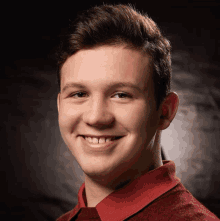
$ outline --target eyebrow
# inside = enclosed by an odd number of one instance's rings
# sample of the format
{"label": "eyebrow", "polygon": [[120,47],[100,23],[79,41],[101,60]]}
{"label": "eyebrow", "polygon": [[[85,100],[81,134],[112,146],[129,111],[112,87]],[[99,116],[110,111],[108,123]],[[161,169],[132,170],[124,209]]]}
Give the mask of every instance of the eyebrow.
{"label": "eyebrow", "polygon": [[[128,87],[138,90],[141,93],[143,93],[143,90],[138,86],[132,83],[128,82],[113,82],[107,85],[109,86],[107,87],[112,88]],[[67,83],[62,90],[62,92],[65,92],[67,89],[76,87],[79,88],[84,89],[87,87],[80,83],[69,82],[71,83]]]}
{"label": "eyebrow", "polygon": [[67,83],[62,90],[62,92],[65,92],[67,89],[75,87],[84,89],[86,87],[84,86],[83,85],[79,83],[75,83],[71,82],[72,83]]}

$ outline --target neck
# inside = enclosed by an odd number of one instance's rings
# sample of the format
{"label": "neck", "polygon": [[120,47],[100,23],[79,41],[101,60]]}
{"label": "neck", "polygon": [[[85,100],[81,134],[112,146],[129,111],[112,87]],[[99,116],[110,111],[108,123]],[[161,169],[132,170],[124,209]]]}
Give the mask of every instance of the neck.
{"label": "neck", "polygon": [[152,160],[148,165],[146,164],[144,169],[142,165],[137,164],[144,161],[140,159],[146,156],[142,155],[136,164],[135,168],[131,168],[129,169],[124,173],[120,175],[115,177],[115,173],[108,174],[107,177],[108,178],[104,177],[100,179],[100,177],[97,178],[91,177],[85,174],[85,190],[87,202],[87,207],[97,207],[95,206],[110,194],[116,190],[123,188],[134,180],[141,176],[142,175],[163,165],[161,157],[160,138],[160,132],[161,134],[160,130],[156,135],[154,140],[153,149],[152,147],[153,153],[149,158],[153,159]]}
{"label": "neck", "polygon": [[104,185],[101,185],[97,182],[91,179],[87,176],[85,174],[85,190],[87,202],[87,207],[96,207],[96,205],[100,202],[106,197],[114,191],[114,189],[109,188]]}

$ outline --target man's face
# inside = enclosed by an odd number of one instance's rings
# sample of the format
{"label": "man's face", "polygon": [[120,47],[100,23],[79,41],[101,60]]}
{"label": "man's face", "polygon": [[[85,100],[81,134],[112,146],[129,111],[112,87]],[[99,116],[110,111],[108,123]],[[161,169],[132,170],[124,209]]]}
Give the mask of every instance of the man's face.
{"label": "man's face", "polygon": [[152,158],[153,139],[159,123],[159,115],[156,109],[156,104],[153,93],[153,84],[149,62],[149,57],[143,55],[139,52],[121,47],[104,46],[95,49],[87,50],[82,50],[67,59],[62,68],[61,73],[61,92],[58,96],[59,123],[61,134],[66,144],[76,159],[86,175],[92,177],[109,177],[113,178],[119,176],[129,170],[135,171],[141,170],[150,165]]}

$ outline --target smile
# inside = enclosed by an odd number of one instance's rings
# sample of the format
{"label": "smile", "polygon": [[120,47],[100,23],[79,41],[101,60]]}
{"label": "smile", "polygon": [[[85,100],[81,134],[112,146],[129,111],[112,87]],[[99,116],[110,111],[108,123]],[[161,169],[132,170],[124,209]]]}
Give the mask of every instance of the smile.
{"label": "smile", "polygon": [[87,136],[83,136],[83,138],[87,141],[92,144],[100,144],[107,143],[111,141],[116,140],[121,138],[120,136],[106,137],[95,137]]}
{"label": "smile", "polygon": [[107,136],[105,135],[101,136],[85,135],[80,135],[83,148],[86,152],[93,153],[108,153],[108,152],[113,150],[117,145],[119,141],[123,136]]}

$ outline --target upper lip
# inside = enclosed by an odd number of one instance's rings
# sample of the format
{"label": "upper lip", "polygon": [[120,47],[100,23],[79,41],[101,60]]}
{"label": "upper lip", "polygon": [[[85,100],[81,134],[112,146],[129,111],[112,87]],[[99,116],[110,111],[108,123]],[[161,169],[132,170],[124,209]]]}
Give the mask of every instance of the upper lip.
{"label": "upper lip", "polygon": [[94,135],[88,134],[84,134],[80,136],[88,137],[101,138],[108,138],[117,137],[121,137],[124,135]]}

